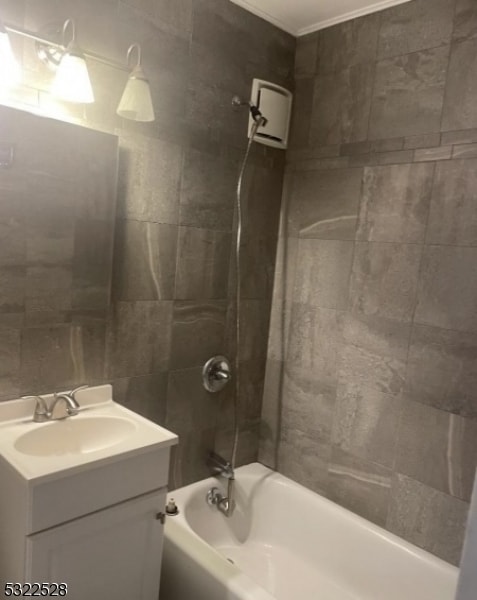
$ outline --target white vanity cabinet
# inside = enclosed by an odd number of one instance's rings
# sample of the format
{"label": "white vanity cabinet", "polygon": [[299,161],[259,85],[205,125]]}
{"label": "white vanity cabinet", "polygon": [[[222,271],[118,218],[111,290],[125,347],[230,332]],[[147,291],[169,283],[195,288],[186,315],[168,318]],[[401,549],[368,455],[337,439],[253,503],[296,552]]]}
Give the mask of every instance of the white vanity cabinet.
{"label": "white vanity cabinet", "polygon": [[68,583],[68,597],[72,600],[118,600],[122,599],[149,600],[158,598],[163,536],[163,523],[157,517],[165,502],[165,491],[159,491],[92,514],[27,537],[26,554],[27,559],[26,580],[32,582],[47,582]]}
{"label": "white vanity cabinet", "polygon": [[[165,507],[171,446],[177,443],[177,436],[105,398],[110,397],[110,385],[96,388],[96,402],[84,400],[88,410],[74,418],[83,424],[76,428],[66,422],[40,425],[31,422],[30,408],[26,410],[30,418],[13,418],[15,406],[0,405],[0,598],[4,598],[5,583],[46,583],[67,584],[67,600],[158,600],[161,565]],[[50,452],[50,442],[36,446],[26,455],[18,450],[25,446],[16,442],[33,432],[35,436],[29,439],[45,439],[44,433],[37,437],[39,429],[47,431],[46,440],[50,440],[47,427],[60,440],[66,439],[69,432],[88,431],[88,446],[82,450],[81,438],[73,451],[68,443],[66,452]],[[91,445],[91,432],[96,424],[103,424],[105,419],[131,421],[131,427],[120,429],[129,433],[120,443],[105,445],[101,429]]]}

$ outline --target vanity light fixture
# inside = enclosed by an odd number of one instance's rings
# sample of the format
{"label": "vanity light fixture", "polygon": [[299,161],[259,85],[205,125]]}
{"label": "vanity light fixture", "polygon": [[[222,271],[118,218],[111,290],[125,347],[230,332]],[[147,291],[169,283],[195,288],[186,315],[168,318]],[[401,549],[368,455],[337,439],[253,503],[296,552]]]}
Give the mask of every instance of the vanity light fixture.
{"label": "vanity light fixture", "polygon": [[94,103],[94,96],[92,87],[84,54],[76,43],[76,29],[75,22],[71,19],[67,19],[63,26],[63,42],[65,42],[67,30],[71,25],[72,31],[72,37],[66,48],[59,64],[51,90],[52,94],[65,101],[77,103]]}
{"label": "vanity light fixture", "polygon": [[[9,59],[7,62],[4,58],[4,48],[9,48],[8,55],[14,61],[9,42],[8,35],[15,34],[36,42],[38,58],[57,71],[50,91],[62,100],[78,103],[94,103],[94,95],[85,58],[115,69],[129,72],[129,77],[117,110],[118,115],[127,119],[144,122],[152,122],[155,118],[150,87],[141,65],[142,54],[140,45],[136,43],[130,46],[127,53],[127,64],[120,63],[85,49],[80,49],[76,42],[76,31],[75,22],[71,19],[67,19],[60,30],[51,26],[53,40],[18,26],[0,22],[0,89],[6,78],[6,64],[17,65],[8,69],[9,79],[13,80],[16,75],[20,76],[21,72],[20,67]],[[137,62],[131,71],[130,59],[133,50],[137,50]],[[65,38],[69,27],[72,31],[71,40],[67,43]],[[60,32],[63,38],[61,44],[55,38]]]}
{"label": "vanity light fixture", "polygon": [[133,51],[137,50],[137,60],[136,64],[130,73],[128,80],[117,109],[117,114],[122,117],[128,119],[141,122],[150,122],[155,120],[154,112],[149,82],[145,75],[141,65],[142,54],[140,45],[136,43],[130,46],[127,52],[127,63],[130,64],[130,58]]}
{"label": "vanity light fixture", "polygon": [[21,82],[21,70],[19,65],[14,56],[7,30],[0,20],[0,88],[8,88]]}

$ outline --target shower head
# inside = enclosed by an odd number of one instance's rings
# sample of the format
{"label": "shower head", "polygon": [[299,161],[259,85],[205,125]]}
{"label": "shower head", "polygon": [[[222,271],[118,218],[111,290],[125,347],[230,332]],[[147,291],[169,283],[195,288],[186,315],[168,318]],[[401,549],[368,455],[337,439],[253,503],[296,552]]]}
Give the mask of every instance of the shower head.
{"label": "shower head", "polygon": [[232,99],[232,105],[234,108],[238,108],[242,106],[248,106],[252,117],[255,122],[260,126],[264,127],[269,121],[264,117],[260,111],[257,106],[255,106],[252,102],[248,101],[244,101],[238,96],[234,96]]}

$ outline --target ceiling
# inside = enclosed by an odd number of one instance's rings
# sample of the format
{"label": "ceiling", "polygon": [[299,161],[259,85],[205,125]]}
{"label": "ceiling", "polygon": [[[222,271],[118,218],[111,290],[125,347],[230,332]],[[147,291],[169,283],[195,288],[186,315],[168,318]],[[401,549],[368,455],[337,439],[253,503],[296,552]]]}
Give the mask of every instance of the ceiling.
{"label": "ceiling", "polygon": [[272,23],[282,29],[296,36],[303,35],[351,19],[409,1],[410,0],[231,0],[236,4]]}

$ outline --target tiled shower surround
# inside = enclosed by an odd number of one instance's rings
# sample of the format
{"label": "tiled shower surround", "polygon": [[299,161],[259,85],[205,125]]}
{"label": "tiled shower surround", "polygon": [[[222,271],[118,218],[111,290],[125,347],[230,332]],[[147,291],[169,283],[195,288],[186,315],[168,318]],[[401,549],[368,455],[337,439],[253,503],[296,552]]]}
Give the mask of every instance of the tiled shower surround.
{"label": "tiled shower surround", "polygon": [[477,81],[477,3],[473,0],[414,0],[394,8],[299,38],[295,64],[296,90],[292,146],[288,155],[264,399],[260,459],[284,474],[395,533],[455,564],[459,561],[477,457]]}
{"label": "tiled shower surround", "polygon": [[[54,102],[47,92],[53,75],[36,57],[33,43],[12,35],[16,53],[23,60],[24,84],[9,103],[25,109],[39,109],[46,114],[118,136],[120,149],[111,306],[107,318],[79,320],[74,310],[77,289],[72,284],[75,250],[69,262],[63,250],[70,247],[64,230],[54,229],[59,222],[44,225],[41,241],[29,239],[29,255],[34,261],[44,246],[51,250],[45,272],[63,302],[60,310],[39,321],[32,319],[29,298],[25,298],[24,280],[12,290],[8,277],[15,265],[5,263],[5,248],[10,245],[12,224],[0,215],[0,233],[5,236],[0,266],[0,398],[6,399],[27,393],[41,393],[85,383],[113,382],[115,398],[180,435],[181,442],[171,484],[182,485],[206,476],[205,455],[214,445],[229,454],[233,431],[230,395],[210,396],[201,387],[201,367],[213,354],[233,354],[234,328],[228,302],[233,293],[232,233],[238,168],[247,140],[247,110],[234,112],[230,101],[236,93],[248,99],[253,76],[273,81],[292,89],[296,39],[225,0],[0,0],[0,18],[8,23],[48,34],[67,18],[75,18],[79,45],[125,64],[127,47],[136,41],[142,45],[144,68],[150,80],[157,121],[141,124],[121,120],[115,113],[128,73],[88,61],[97,103],[82,107]],[[285,153],[256,145],[246,183],[246,232],[243,247],[243,348],[241,357],[244,398],[241,422],[240,462],[256,460],[271,298]],[[91,241],[90,269],[97,269],[101,248]],[[59,192],[48,200],[53,213],[63,200]],[[54,276],[60,262],[64,279]],[[20,268],[30,268],[22,254]],[[72,356],[72,340],[79,351]],[[11,317],[13,293],[15,316]]]}

